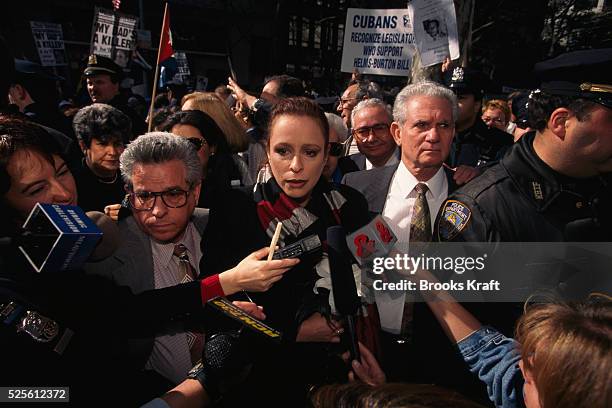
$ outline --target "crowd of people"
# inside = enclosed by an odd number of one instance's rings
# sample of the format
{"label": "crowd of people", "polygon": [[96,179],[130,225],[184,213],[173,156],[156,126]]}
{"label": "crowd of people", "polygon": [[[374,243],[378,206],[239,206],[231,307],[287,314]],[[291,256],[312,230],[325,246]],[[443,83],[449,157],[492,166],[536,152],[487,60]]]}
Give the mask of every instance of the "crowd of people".
{"label": "crowd of people", "polygon": [[[377,82],[353,77],[338,99],[337,109],[327,112],[305,93],[302,80],[285,74],[267,78],[260,94],[249,93],[231,78],[212,92],[190,92],[183,86],[174,86],[157,95],[150,113],[142,101],[120,89],[121,68],[105,57],[91,55],[83,72],[91,103],[60,112],[37,106],[30,84],[3,48],[0,59],[7,71],[0,88],[0,201],[3,217],[0,237],[16,237],[36,203],[71,205],[106,214],[117,227],[115,252],[106,258],[69,271],[36,273],[17,249],[18,239],[0,247],[0,328],[3,386],[70,386],[70,401],[78,406],[115,405],[161,407],[269,405],[331,407],[606,407],[612,405],[612,303],[605,293],[570,305],[561,300],[527,305],[505,304],[463,304],[443,290],[423,291],[418,302],[406,292],[393,296],[373,289],[371,271],[356,257],[345,255],[359,294],[355,330],[343,318],[333,285],[327,230],[338,225],[349,235],[367,226],[374,217],[382,216],[403,248],[430,242],[612,242],[612,90],[609,79],[612,57],[609,50],[580,51],[535,66],[542,80],[541,88],[514,93],[505,98],[488,98],[482,74],[461,66],[447,71],[445,84],[427,81],[407,85],[391,98]],[[223,296],[282,335],[281,341],[268,341],[211,312],[210,300]],[[280,249],[315,236],[323,244],[296,257],[272,259],[271,241]],[[361,356],[350,361],[347,336],[355,334]],[[440,277],[421,269],[413,278],[436,283]]]}

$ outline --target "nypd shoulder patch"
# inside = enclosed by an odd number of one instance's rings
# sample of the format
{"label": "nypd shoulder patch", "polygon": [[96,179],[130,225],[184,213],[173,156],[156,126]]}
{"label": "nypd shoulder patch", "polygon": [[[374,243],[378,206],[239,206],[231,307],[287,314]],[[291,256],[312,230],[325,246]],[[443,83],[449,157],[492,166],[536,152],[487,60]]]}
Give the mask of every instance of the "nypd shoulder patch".
{"label": "nypd shoulder patch", "polygon": [[465,229],[469,222],[471,217],[471,211],[467,205],[457,200],[447,200],[441,214],[439,221],[438,230],[440,240],[445,241],[449,241],[456,237],[463,229]]}

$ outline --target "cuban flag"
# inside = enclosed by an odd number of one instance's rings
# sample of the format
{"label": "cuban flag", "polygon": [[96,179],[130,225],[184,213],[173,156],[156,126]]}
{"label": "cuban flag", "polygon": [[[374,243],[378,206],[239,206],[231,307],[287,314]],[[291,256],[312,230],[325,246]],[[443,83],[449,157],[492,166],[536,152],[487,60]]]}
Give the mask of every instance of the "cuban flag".
{"label": "cuban flag", "polygon": [[169,12],[166,4],[166,11],[164,14],[164,19],[162,27],[160,46],[157,63],[160,68],[159,85],[162,88],[166,86],[174,77],[178,71],[177,62],[175,58],[170,27],[170,19]]}

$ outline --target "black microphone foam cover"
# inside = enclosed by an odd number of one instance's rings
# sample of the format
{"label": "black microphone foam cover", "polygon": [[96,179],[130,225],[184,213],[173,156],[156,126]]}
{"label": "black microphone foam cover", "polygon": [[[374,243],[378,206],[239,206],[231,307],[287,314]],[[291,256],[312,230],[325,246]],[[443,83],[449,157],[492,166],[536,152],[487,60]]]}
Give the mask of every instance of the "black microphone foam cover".
{"label": "black microphone foam cover", "polygon": [[344,316],[353,315],[357,313],[360,301],[358,296],[351,263],[351,255],[346,242],[346,234],[342,226],[332,226],[327,229],[327,235],[328,253],[333,294],[335,306],[338,313]]}

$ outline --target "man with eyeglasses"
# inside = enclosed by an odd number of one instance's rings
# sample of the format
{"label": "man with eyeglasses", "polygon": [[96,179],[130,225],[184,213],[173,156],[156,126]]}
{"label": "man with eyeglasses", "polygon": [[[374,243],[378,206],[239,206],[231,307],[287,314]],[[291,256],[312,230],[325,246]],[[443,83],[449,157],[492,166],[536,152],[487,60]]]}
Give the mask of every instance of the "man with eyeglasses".
{"label": "man with eyeglasses", "polygon": [[340,159],[338,164],[343,174],[361,170],[368,170],[381,167],[392,166],[399,163],[399,150],[390,132],[390,126],[393,120],[393,115],[385,102],[376,98],[372,98],[359,102],[351,112],[351,120],[353,124],[352,135],[357,144],[359,152]]}
{"label": "man with eyeglasses", "polygon": [[[336,110],[344,122],[348,129],[351,129],[352,123],[352,112],[356,105],[361,101],[373,98],[383,99],[384,95],[381,86],[375,82],[357,79],[353,79],[341,96]],[[349,135],[345,150],[346,154],[354,154],[359,152],[352,134]]]}
{"label": "man with eyeglasses", "polygon": [[[97,264],[89,264],[87,269],[89,273],[105,276],[120,285],[127,286],[136,294],[148,290],[165,288],[199,279],[199,259],[203,256],[200,247],[201,237],[208,219],[208,210],[195,208],[200,192],[202,167],[196,151],[189,140],[168,133],[154,132],[139,137],[126,148],[120,159],[120,168],[129,198],[132,215],[118,222],[122,240],[120,247],[112,257]],[[189,370],[201,356],[203,342],[201,330],[188,330],[181,327],[172,332],[152,338],[131,341],[127,353],[132,364],[152,373],[157,380],[155,384],[176,385],[185,379]],[[231,294],[241,290],[265,291],[282,276],[288,266],[297,263],[293,259],[289,264],[260,261],[267,253],[267,248],[252,254],[235,267],[214,277],[208,284],[220,295]]]}
{"label": "man with eyeglasses", "polygon": [[505,132],[510,118],[510,109],[506,101],[498,99],[494,99],[486,102],[482,108],[482,112],[481,120],[490,128],[494,127]]}
{"label": "man with eyeglasses", "polygon": [[333,113],[326,112],[325,114],[329,124],[329,151],[327,160],[323,170],[323,175],[326,179],[336,183],[340,183],[343,175],[338,165],[338,161],[343,155],[345,144],[348,134],[348,129],[340,117]]}

